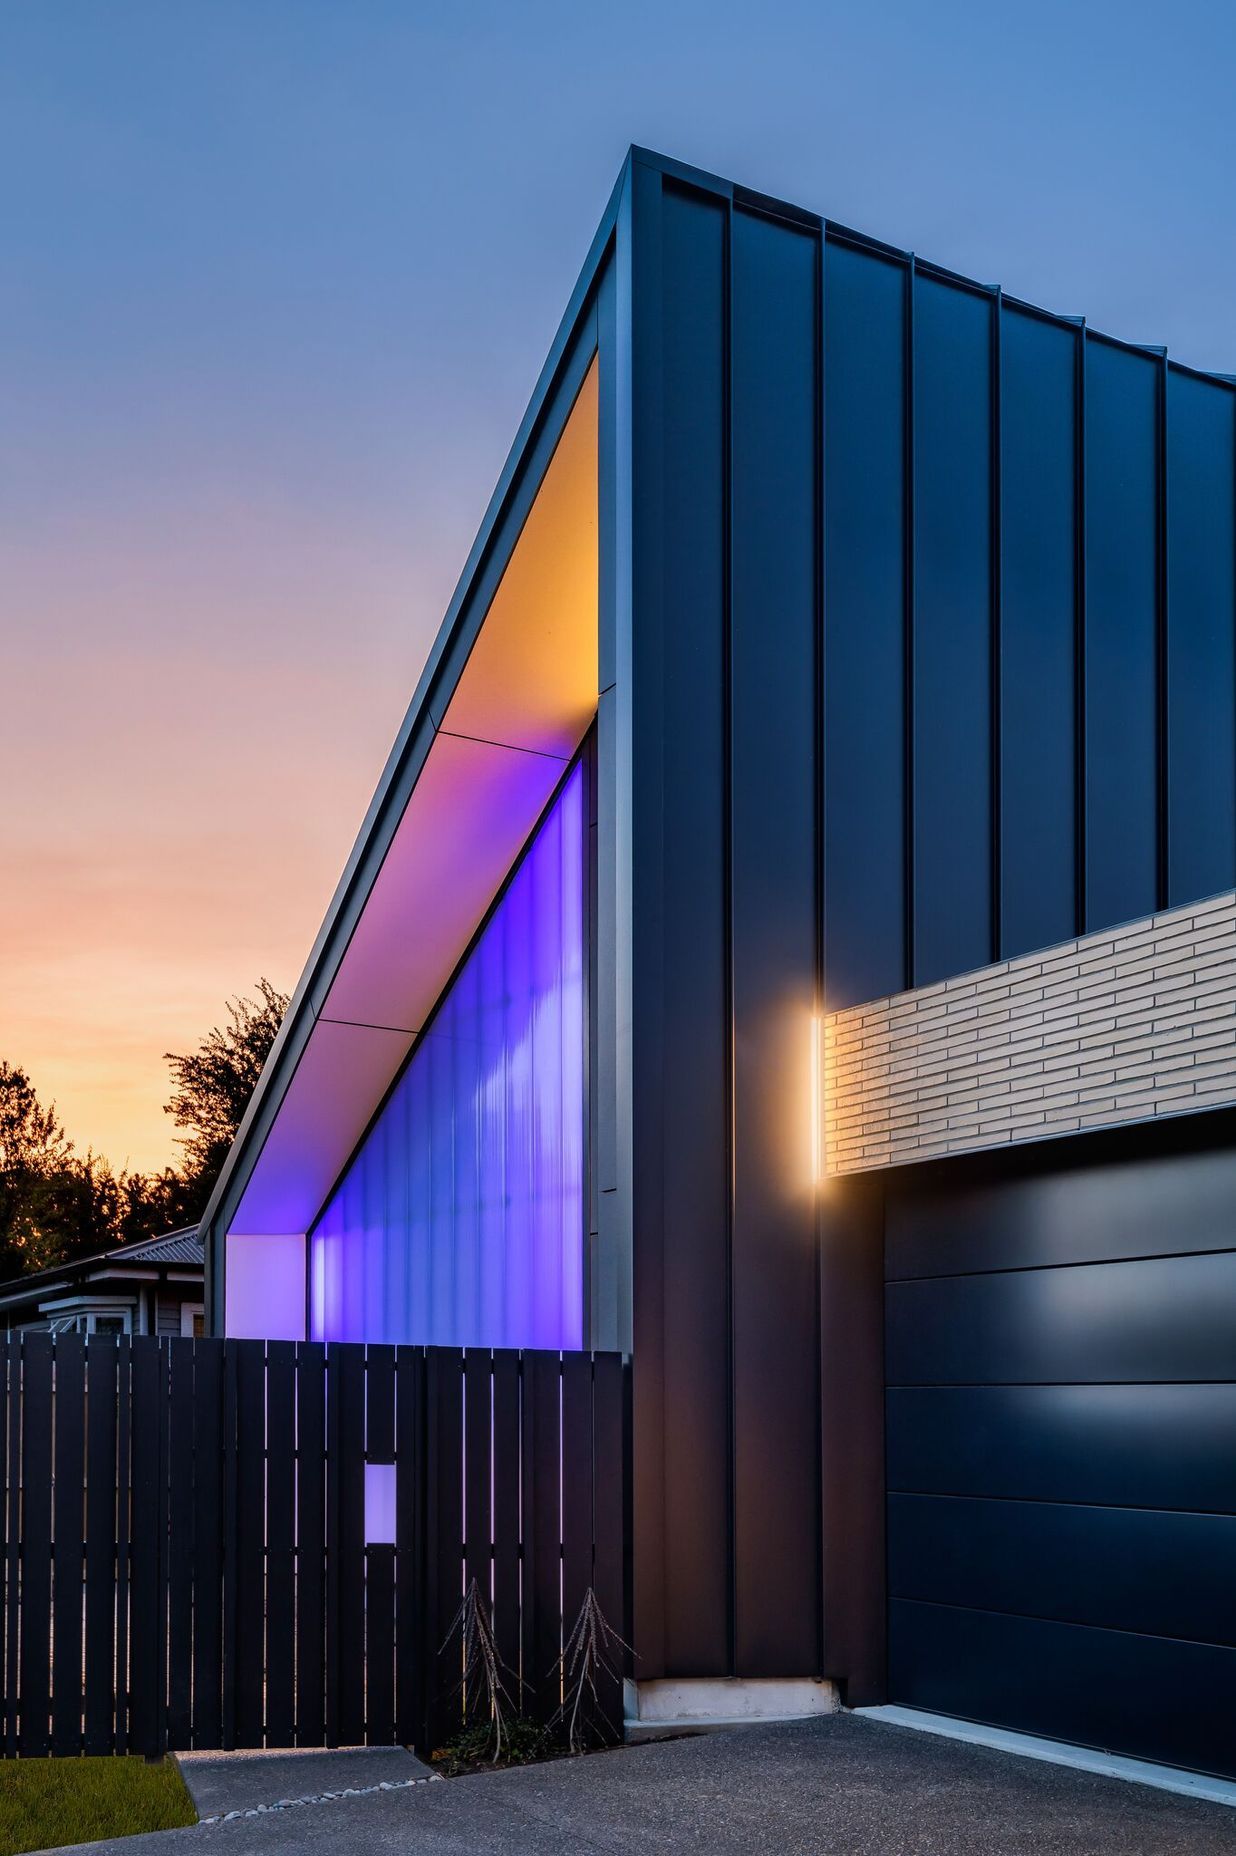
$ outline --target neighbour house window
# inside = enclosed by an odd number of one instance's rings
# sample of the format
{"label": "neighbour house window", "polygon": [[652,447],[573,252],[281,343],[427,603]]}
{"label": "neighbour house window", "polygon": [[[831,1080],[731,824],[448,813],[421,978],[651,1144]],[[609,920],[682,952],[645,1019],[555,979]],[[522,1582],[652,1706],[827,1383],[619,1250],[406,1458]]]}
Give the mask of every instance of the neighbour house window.
{"label": "neighbour house window", "polygon": [[567,777],[310,1237],[310,1329],[314,1339],[494,1347],[580,1348],[583,1344],[586,783],[579,763]]}
{"label": "neighbour house window", "polygon": [[76,1333],[84,1335],[103,1335],[122,1336],[131,1333],[131,1317],[129,1311],[117,1311],[101,1312],[82,1310],[73,1313],[57,1315],[53,1313],[48,1318],[48,1329],[53,1333]]}

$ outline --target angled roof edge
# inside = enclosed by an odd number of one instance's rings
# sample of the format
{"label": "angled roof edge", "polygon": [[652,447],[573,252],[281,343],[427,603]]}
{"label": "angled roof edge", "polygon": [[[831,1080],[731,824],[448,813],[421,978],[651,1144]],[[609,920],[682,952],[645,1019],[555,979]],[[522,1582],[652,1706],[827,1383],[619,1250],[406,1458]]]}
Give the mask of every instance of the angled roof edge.
{"label": "angled roof edge", "polygon": [[653,169],[686,186],[708,192],[756,212],[823,233],[826,238],[902,264],[913,264],[915,272],[1001,301],[1006,306],[1056,324],[1082,329],[1089,338],[1164,361],[1174,370],[1236,390],[1236,374],[1199,367],[1171,356],[1162,344],[1116,336],[1088,324],[1085,317],[1060,313],[1004,290],[1000,285],[985,283],[903,248],[852,228],[815,211],[745,187],[717,175],[634,145],[628,158],[633,164]]}
{"label": "angled roof edge", "polygon": [[[395,740],[272,1048],[200,1223],[209,1247],[220,1221],[234,1214],[247,1180],[294,1073],[315,1019],[313,1002],[340,961],[350,935],[349,911],[369,888],[362,881],[366,868],[377,869],[436,732],[435,707],[445,678],[452,688],[472,641],[467,635],[469,617],[483,618],[492,587],[505,563],[494,551],[523,491],[535,490],[554,447],[545,443],[545,420],[553,400],[572,370],[582,376],[591,353],[580,356],[580,339],[613,241],[634,152],[629,151],[620,171]],[[513,546],[520,526],[512,521],[509,542]],[[569,408],[575,392],[564,395]]]}

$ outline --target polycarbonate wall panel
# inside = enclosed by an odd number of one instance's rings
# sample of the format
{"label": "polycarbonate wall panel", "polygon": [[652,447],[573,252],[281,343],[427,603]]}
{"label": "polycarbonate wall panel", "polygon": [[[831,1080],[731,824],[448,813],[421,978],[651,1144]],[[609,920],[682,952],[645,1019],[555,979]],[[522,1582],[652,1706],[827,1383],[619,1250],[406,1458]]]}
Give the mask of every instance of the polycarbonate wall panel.
{"label": "polycarbonate wall panel", "polygon": [[585,967],[584,776],[578,765],[568,777],[487,924],[321,1217],[310,1242],[310,1329],[312,1339],[464,1346],[575,1349],[583,1345]]}

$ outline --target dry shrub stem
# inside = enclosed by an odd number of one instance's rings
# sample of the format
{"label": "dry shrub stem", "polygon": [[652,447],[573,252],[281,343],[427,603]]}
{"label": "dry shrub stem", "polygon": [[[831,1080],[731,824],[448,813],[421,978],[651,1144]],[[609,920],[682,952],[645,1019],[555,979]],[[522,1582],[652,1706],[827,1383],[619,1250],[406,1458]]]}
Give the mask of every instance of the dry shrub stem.
{"label": "dry shrub stem", "polygon": [[621,1683],[621,1652],[630,1652],[630,1646],[612,1629],[604,1615],[594,1590],[590,1585],[556,1668],[560,1676],[563,1701],[551,1721],[551,1726],[564,1726],[571,1753],[585,1752],[589,1739],[604,1742],[613,1737],[598,1692],[598,1683],[602,1678]]}

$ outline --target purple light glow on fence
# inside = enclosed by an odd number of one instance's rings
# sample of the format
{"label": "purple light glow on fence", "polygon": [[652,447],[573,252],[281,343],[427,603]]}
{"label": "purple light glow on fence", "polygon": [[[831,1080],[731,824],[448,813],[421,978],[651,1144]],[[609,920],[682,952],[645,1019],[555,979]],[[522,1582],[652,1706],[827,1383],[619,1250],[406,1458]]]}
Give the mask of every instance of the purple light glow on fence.
{"label": "purple light glow on fence", "polygon": [[583,1343],[584,957],[584,776],[575,768],[535,837],[511,883],[311,1236],[311,1330],[314,1339],[466,1346],[578,1349]]}

